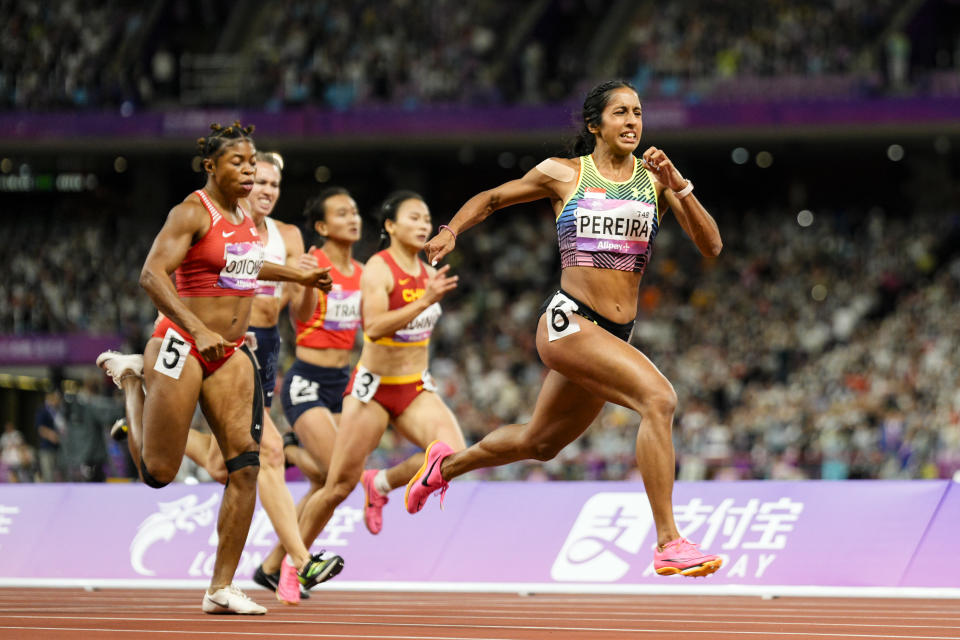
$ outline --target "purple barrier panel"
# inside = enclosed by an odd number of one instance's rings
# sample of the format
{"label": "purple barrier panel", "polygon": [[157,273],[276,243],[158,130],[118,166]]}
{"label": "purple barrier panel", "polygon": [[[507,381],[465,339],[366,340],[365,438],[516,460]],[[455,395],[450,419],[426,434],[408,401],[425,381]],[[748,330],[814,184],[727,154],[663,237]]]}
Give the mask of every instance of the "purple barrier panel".
{"label": "purple barrier panel", "polygon": [[[223,491],[222,486],[211,483],[196,485],[172,485],[158,491],[139,485],[52,484],[48,485],[0,485],[0,578],[201,579],[211,576],[217,541],[216,520]],[[336,552],[346,557],[345,580],[430,581],[434,563],[408,551],[423,548],[423,533],[429,531],[447,539],[462,522],[470,496],[479,485],[465,483],[459,493],[463,505],[442,512],[436,508],[414,518],[404,511],[402,490],[395,491],[385,509],[383,533],[375,537],[366,530],[362,520],[363,492],[359,486],[338,509],[312,549]],[[277,540],[266,513],[258,503],[237,574],[238,579],[249,579]],[[306,482],[289,485],[296,501],[307,491]]]}
{"label": "purple barrier panel", "polygon": [[[59,515],[69,503],[69,485],[51,485],[29,484],[20,485],[0,484],[0,577],[20,577],[33,575],[36,567],[50,561],[58,564],[69,561],[67,550],[62,546],[71,546],[64,538],[70,534],[70,523]],[[62,547],[44,549],[38,543],[43,540],[49,540]]]}
{"label": "purple barrier panel", "polygon": [[[769,585],[896,586],[945,488],[945,481],[916,482],[757,482],[677,484],[674,499],[676,519],[682,534],[700,545],[703,550],[727,556],[723,569],[710,578],[712,584]],[[543,582],[658,584],[667,579],[653,573],[652,550],[656,540],[652,517],[642,486],[625,483],[566,483],[530,484],[488,483],[474,494],[462,532],[470,532],[447,542],[433,579],[440,581]],[[447,496],[448,509],[460,503],[459,485],[453,484]],[[953,561],[960,571],[960,556]]]}
{"label": "purple barrier panel", "polygon": [[[367,581],[656,585],[674,580],[653,575],[651,551],[656,537],[643,487],[632,483],[460,483],[453,483],[443,512],[436,497],[416,517],[405,514],[401,489],[394,492],[384,514],[384,532],[372,537],[362,522],[363,492],[357,488],[338,510],[314,546],[344,555],[346,565],[340,581]],[[710,551],[727,555],[725,566],[710,579],[710,584],[753,585],[897,586],[946,488],[946,481],[906,482],[763,482],[679,484],[675,496],[675,510],[680,531]],[[171,486],[158,492],[138,485],[6,485],[0,492],[0,578],[205,579],[211,575],[216,543],[215,524],[223,489],[217,484]],[[257,509],[237,575],[240,580],[250,576],[277,539],[263,510]],[[955,554],[942,558],[938,566],[943,575],[957,575],[960,559]],[[307,489],[305,483],[290,486],[296,499]]]}
{"label": "purple barrier panel", "polygon": [[92,364],[101,352],[108,349],[117,349],[124,342],[120,335],[54,334],[38,335],[0,335],[0,365],[51,365],[74,364]]}
{"label": "purple barrier panel", "polygon": [[957,547],[960,540],[960,484],[954,482],[949,485],[946,493],[924,535],[899,585],[911,587],[960,587],[960,552]]}

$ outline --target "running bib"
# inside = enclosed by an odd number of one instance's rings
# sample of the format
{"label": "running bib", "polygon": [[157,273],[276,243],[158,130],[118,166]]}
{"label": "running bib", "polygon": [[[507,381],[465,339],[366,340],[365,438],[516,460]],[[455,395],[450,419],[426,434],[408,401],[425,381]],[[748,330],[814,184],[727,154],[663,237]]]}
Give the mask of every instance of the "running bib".
{"label": "running bib", "polygon": [[352,291],[346,290],[331,290],[326,296],[326,310],[323,323],[324,330],[355,330],[361,323],[361,291],[357,290]]}
{"label": "running bib", "polygon": [[257,277],[263,264],[263,245],[259,242],[225,243],[225,264],[220,273],[217,286],[224,288],[238,290],[255,290],[257,286]]}
{"label": "running bib", "polygon": [[638,201],[591,198],[578,199],[576,212],[576,248],[581,251],[590,252],[610,252],[624,254],[640,254],[646,251],[654,230],[656,211],[654,204]]}
{"label": "running bib", "polygon": [[191,344],[186,340],[174,329],[170,326],[165,333],[153,370],[176,380],[180,378],[188,356],[191,350]]}
{"label": "running bib", "polygon": [[556,340],[581,331],[580,326],[575,317],[574,312],[579,306],[560,292],[557,292],[551,300],[546,310],[546,318],[548,330],[548,338],[551,343]]}
{"label": "running bib", "polygon": [[381,380],[381,376],[377,375],[358,365],[356,369],[356,373],[352,385],[350,395],[364,403],[368,403],[376,393]]}
{"label": "running bib", "polygon": [[428,391],[436,393],[438,388],[436,384],[430,373],[426,369],[421,375],[421,385],[422,390]]}
{"label": "running bib", "polygon": [[436,324],[442,314],[442,309],[439,303],[435,302],[423,311],[403,328],[395,332],[393,340],[397,342],[410,343],[421,342],[429,339]]}
{"label": "running bib", "polygon": [[307,402],[316,402],[319,398],[319,382],[312,381],[299,375],[294,375],[289,386],[289,395],[290,403],[295,406]]}

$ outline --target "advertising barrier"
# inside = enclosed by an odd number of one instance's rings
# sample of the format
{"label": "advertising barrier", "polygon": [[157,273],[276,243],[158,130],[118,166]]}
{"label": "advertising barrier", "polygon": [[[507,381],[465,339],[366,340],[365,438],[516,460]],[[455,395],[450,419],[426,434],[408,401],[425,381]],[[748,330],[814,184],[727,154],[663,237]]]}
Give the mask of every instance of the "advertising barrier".
{"label": "advertising barrier", "polygon": [[[313,547],[344,556],[345,569],[327,588],[573,592],[775,594],[908,595],[959,597],[960,554],[955,553],[956,531],[960,530],[960,491],[948,481],[678,483],[673,499],[680,532],[708,551],[724,555],[724,567],[704,580],[655,575],[651,559],[657,535],[642,484],[608,482],[496,483],[453,482],[442,511],[436,496],[414,517],[404,511],[402,490],[394,491],[384,513],[383,533],[371,536],[362,523],[363,492],[358,488],[339,508]],[[139,485],[7,485],[0,485],[0,585],[203,586],[211,575],[217,539],[215,526],[223,488],[217,484],[173,485],[158,491]],[[258,505],[236,577],[243,586],[277,540],[264,510]],[[290,491],[299,499],[307,485],[294,482]]]}

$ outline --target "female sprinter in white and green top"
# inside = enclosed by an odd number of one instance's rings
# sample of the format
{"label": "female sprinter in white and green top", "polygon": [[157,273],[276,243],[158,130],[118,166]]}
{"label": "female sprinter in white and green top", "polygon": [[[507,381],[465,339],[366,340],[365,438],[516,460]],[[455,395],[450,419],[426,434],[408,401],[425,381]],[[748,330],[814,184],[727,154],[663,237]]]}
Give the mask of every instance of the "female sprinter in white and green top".
{"label": "female sprinter in white and green top", "polygon": [[635,156],[642,130],[641,104],[635,89],[626,82],[610,81],[591,89],[583,105],[583,124],[571,158],[549,158],[521,178],[473,196],[424,248],[432,265],[452,251],[458,236],[497,210],[520,203],[549,197],[556,213],[562,267],[561,288],[546,299],[535,339],[539,355],[549,369],[530,423],[500,427],[472,447],[456,453],[443,441],[430,444],[419,472],[410,481],[405,498],[408,511],[417,513],[433,491],[445,491],[449,480],[471,470],[526,459],[549,460],[587,429],[607,401],[639,412],[642,421],[637,438],[637,459],[656,524],[658,545],[653,558],[656,572],[663,575],[703,576],[715,572],[723,561],[717,556],[703,553],[680,535],[674,519],[672,501],[675,460],[671,431],[677,397],[670,383],[647,357],[628,343],[636,313],[639,285],[664,213],[669,206],[686,233],[705,256],[717,256],[723,247],[717,225],[692,192],[693,183],[683,178],[663,151],[650,146],[641,160]]}

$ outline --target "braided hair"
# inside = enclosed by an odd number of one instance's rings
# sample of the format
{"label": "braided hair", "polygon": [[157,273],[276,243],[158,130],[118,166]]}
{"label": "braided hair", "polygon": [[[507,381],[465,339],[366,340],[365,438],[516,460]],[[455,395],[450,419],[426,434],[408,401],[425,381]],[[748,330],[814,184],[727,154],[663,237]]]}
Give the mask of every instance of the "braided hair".
{"label": "braided hair", "polygon": [[621,80],[612,80],[600,84],[592,88],[588,93],[583,103],[580,128],[568,146],[568,154],[572,159],[592,153],[596,145],[596,138],[594,133],[589,130],[589,126],[600,127],[602,120],[602,114],[609,101],[611,92],[620,88],[627,88],[638,94],[637,89],[627,81]]}
{"label": "braided hair", "polygon": [[388,247],[390,243],[390,237],[385,226],[385,221],[390,220],[396,222],[398,211],[403,202],[411,199],[424,201],[423,197],[414,191],[406,190],[399,190],[390,194],[382,204],[380,209],[379,222],[379,226],[380,240],[378,249],[382,250]]}
{"label": "braided hair", "polygon": [[219,124],[210,124],[211,133],[205,137],[198,138],[197,142],[201,159],[215,159],[229,147],[238,142],[245,141],[253,142],[250,136],[256,127],[252,125],[244,127],[239,121],[235,121],[232,125],[224,127]]}

